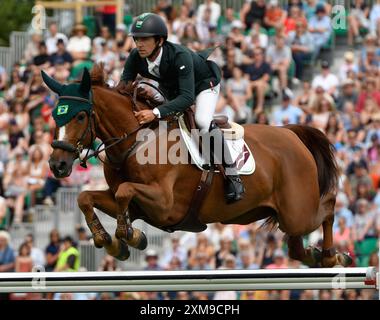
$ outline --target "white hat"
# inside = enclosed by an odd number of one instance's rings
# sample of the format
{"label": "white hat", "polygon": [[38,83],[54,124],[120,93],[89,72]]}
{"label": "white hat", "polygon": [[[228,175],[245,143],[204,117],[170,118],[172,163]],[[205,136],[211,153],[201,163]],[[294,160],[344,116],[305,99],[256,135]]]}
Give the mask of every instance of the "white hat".
{"label": "white hat", "polygon": [[239,20],[234,20],[231,25],[233,27],[231,28],[235,28],[242,29],[243,27],[243,25],[241,21]]}
{"label": "white hat", "polygon": [[147,257],[158,257],[158,253],[153,249],[148,249],[145,255]]}
{"label": "white hat", "polygon": [[126,31],[127,29],[126,25],[123,23],[119,23],[118,25],[117,23],[116,30],[119,31]]}
{"label": "white hat", "polygon": [[278,4],[278,0],[270,0],[269,3],[270,6],[277,6]]}
{"label": "white hat", "polygon": [[10,242],[10,235],[7,231],[1,230],[0,231],[0,238],[6,239],[7,244],[11,243]]}

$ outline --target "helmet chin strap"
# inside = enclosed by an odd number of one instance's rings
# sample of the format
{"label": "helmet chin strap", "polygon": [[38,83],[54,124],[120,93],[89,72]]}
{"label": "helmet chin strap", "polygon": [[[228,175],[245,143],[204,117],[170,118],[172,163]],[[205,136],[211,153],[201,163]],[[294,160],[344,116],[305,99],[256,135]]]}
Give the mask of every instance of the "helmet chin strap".
{"label": "helmet chin strap", "polygon": [[150,59],[156,54],[161,47],[160,42],[160,40],[158,40],[157,42],[156,40],[156,45],[153,51],[152,52],[147,58]]}

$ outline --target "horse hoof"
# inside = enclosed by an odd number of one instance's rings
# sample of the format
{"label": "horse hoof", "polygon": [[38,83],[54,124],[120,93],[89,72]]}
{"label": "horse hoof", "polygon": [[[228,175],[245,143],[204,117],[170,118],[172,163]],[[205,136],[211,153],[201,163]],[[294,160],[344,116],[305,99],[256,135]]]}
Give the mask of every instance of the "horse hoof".
{"label": "horse hoof", "polygon": [[105,246],[103,245],[110,245],[112,243],[112,239],[110,235],[108,233],[104,233],[102,234],[94,237],[94,244],[96,248],[100,249],[101,248]]}
{"label": "horse hoof", "polygon": [[148,242],[147,243],[147,238],[144,232],[140,232],[140,239],[138,244],[136,248],[140,250],[145,250],[147,246]]}
{"label": "horse hoof", "polygon": [[348,266],[352,265],[353,261],[352,257],[349,254],[345,253],[340,253],[336,256],[339,264],[344,267],[350,267]]}
{"label": "horse hoof", "polygon": [[147,238],[144,232],[143,232],[136,228],[133,229],[133,234],[129,240],[127,240],[128,245],[132,247],[137,249],[142,250],[146,249],[147,245]]}
{"label": "horse hoof", "polygon": [[308,247],[306,250],[306,259],[302,261],[303,263],[304,264],[310,267],[320,267],[320,265],[322,258],[322,254],[321,250],[315,247]]}
{"label": "horse hoof", "polygon": [[119,240],[119,251],[115,258],[121,261],[124,261],[128,259],[130,255],[130,251],[129,251],[127,243],[123,240]]}

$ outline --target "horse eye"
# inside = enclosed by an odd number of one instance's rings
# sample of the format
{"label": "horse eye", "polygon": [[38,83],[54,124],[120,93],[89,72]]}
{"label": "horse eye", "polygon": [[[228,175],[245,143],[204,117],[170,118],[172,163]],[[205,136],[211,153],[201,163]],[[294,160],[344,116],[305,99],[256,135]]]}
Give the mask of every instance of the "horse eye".
{"label": "horse eye", "polygon": [[85,118],[85,115],[81,113],[81,115],[80,113],[77,117],[77,119],[79,122],[83,122]]}

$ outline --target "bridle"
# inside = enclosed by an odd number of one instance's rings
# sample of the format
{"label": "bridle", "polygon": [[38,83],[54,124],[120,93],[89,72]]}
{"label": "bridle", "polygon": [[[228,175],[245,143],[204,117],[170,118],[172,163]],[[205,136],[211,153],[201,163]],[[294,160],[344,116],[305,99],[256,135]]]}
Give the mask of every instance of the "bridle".
{"label": "bridle", "polygon": [[[93,157],[98,157],[100,161],[105,162],[97,156],[102,152],[126,140],[141,129],[150,125],[151,124],[143,124],[129,132],[124,133],[121,137],[113,137],[101,143],[93,153],[89,154],[91,148],[87,148],[87,154],[81,159],[81,154],[85,147],[84,142],[89,133],[90,135],[90,144],[95,140],[97,127],[95,115],[93,108],[92,100],[74,96],[60,96],[59,99],[72,100],[86,103],[91,106],[90,112],[85,112],[89,120],[86,128],[77,143],[76,146],[68,142],[59,140],[54,140],[51,145],[55,149],[60,149],[75,154],[78,158],[82,167],[87,168],[87,160]],[[132,110],[137,112],[137,92],[138,86],[136,86],[133,93],[127,95],[130,96],[132,103]],[[135,141],[123,154],[120,163],[123,163],[125,159],[129,156],[137,145],[139,141]],[[161,90],[148,82],[141,81],[139,84],[145,84],[152,87],[162,94],[166,101],[165,97]],[[113,140],[115,141],[106,146],[105,143]],[[106,152],[107,159],[111,162]]]}
{"label": "bridle", "polygon": [[[58,148],[71,153],[74,153],[79,160],[82,167],[87,168],[87,160],[93,157],[98,157],[99,153],[100,153],[127,139],[134,133],[140,130],[144,125],[140,125],[129,133],[125,133],[120,137],[113,137],[102,143],[98,147],[93,153],[89,154],[91,148],[87,148],[87,152],[85,156],[81,159],[81,154],[85,147],[84,142],[88,135],[90,134],[90,144],[95,140],[97,127],[95,115],[92,102],[88,99],[78,97],[74,96],[60,96],[59,99],[73,100],[88,103],[91,107],[90,112],[85,112],[85,113],[89,120],[86,128],[83,132],[80,138],[77,142],[76,146],[66,141],[54,140],[51,145],[54,149]],[[135,142],[126,152],[126,157],[132,151],[136,144]],[[110,140],[115,140],[114,142],[100,149],[100,147]],[[123,160],[126,158],[124,156]]]}

